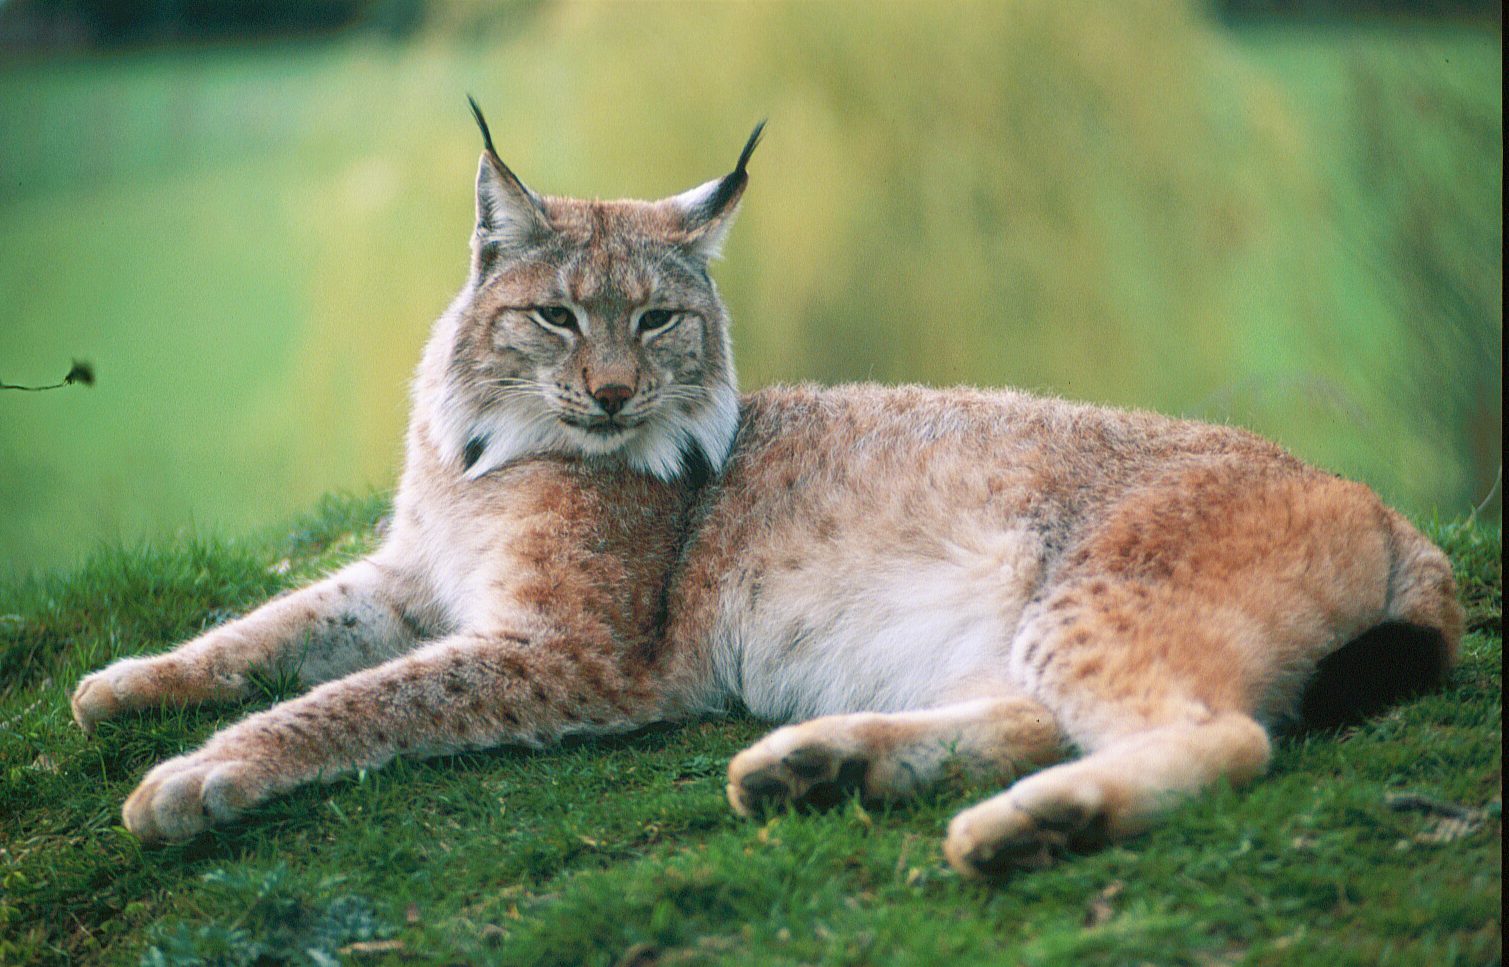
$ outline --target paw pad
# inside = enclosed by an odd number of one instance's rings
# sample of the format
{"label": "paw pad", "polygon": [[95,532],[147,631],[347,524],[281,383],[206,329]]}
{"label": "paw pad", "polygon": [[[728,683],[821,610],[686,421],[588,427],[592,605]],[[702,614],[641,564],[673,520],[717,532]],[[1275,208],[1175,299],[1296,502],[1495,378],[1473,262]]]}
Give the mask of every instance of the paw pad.
{"label": "paw pad", "polygon": [[842,803],[856,790],[863,791],[868,764],[862,759],[844,757],[833,750],[814,747],[800,747],[773,762],[757,746],[736,758],[730,767],[729,798],[735,809],[743,815],[749,816],[773,807],[789,805],[799,808],[826,809]]}

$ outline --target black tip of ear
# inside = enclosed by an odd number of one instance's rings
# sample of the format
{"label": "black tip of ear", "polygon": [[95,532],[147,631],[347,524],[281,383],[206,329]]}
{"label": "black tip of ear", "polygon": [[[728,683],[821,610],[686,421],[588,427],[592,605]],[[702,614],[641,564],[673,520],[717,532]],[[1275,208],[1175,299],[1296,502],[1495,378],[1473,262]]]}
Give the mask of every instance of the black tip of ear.
{"label": "black tip of ear", "polygon": [[468,93],[467,100],[476,123],[483,136],[485,150],[496,157],[496,153],[490,133],[489,127],[481,109],[472,95]]}
{"label": "black tip of ear", "polygon": [[712,196],[703,204],[695,215],[695,220],[706,221],[718,217],[747,184],[748,178],[746,167],[751,156],[761,139],[766,122],[762,120],[756,125],[740,155],[735,169],[721,179]]}
{"label": "black tip of ear", "polygon": [[762,119],[754,128],[739,157],[734,174],[739,175],[745,174],[745,168],[753,152],[759,143],[768,119]]}

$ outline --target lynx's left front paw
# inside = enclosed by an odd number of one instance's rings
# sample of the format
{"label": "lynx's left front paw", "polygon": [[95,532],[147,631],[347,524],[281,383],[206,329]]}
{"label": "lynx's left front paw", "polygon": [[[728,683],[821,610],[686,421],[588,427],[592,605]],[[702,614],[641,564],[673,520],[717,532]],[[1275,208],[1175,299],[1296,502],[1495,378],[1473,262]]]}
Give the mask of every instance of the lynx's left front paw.
{"label": "lynx's left front paw", "polygon": [[122,812],[125,828],[147,843],[188,839],[212,825],[228,822],[267,796],[266,784],[258,778],[254,764],[248,761],[209,758],[200,753],[172,759],[154,768],[125,802]]}

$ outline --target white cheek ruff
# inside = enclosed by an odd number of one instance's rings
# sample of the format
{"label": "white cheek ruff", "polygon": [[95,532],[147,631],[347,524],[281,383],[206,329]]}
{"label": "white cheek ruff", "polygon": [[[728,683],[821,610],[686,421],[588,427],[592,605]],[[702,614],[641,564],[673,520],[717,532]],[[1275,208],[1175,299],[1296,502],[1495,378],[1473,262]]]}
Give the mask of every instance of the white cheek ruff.
{"label": "white cheek ruff", "polygon": [[465,479],[477,479],[510,462],[526,456],[547,454],[622,459],[631,468],[665,481],[675,480],[685,471],[692,449],[699,450],[714,473],[719,472],[728,458],[738,426],[738,398],[732,386],[710,389],[708,398],[688,409],[676,408],[656,414],[649,423],[629,433],[608,437],[595,435],[563,423],[544,400],[510,401],[470,417],[441,415],[444,457],[462,467]]}
{"label": "white cheek ruff", "polygon": [[[565,426],[545,406],[542,400],[538,406],[514,403],[501,405],[479,415],[467,425],[458,437],[457,461],[462,464],[466,479],[476,479],[514,460],[526,455],[571,452]],[[465,466],[468,448],[479,451],[469,466]]]}

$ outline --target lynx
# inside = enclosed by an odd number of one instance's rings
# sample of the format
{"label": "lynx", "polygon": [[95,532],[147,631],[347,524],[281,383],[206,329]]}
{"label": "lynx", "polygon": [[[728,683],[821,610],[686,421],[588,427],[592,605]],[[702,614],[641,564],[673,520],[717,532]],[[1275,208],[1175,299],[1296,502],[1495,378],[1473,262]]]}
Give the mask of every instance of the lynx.
{"label": "lynx", "polygon": [[899,801],[960,770],[1004,790],[952,819],[943,853],[964,876],[995,876],[1062,852],[1136,834],[1203,788],[1253,781],[1269,762],[1271,730],[1301,721],[1328,723],[1437,682],[1454,662],[1463,624],[1447,558],[1367,488],[1312,468],[1250,432],[1000,390],[797,386],[737,395],[727,311],[708,273],[744,193],[757,127],[730,174],[663,201],[587,201],[536,195],[504,165],[473,102],[482,137],[469,281],[435,326],[415,377],[406,458],[388,535],[371,556],[160,656],[125,658],[82,680],[71,705],[83,729],[129,709],[247,697],[253,668],[285,668],[313,689],[218,732],[202,748],[156,766],[123,805],[124,824],[145,841],[186,838],[291,788],[394,759],[505,745],[533,746],[742,708],[782,726],[730,762],[727,794],[737,813],[860,797]]}

